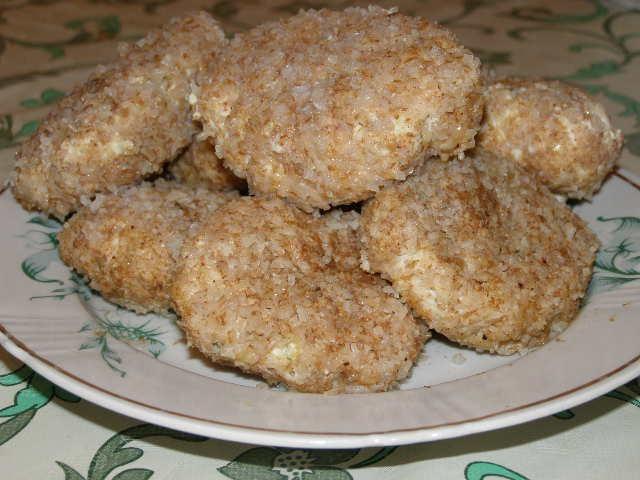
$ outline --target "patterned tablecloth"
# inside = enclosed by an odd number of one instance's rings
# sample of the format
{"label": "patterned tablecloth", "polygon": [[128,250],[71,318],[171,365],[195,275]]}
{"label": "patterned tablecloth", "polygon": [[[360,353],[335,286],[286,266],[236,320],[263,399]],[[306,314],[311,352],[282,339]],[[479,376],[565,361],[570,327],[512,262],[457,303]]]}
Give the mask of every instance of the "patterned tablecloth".
{"label": "patterned tablecloth", "polygon": [[[458,439],[402,447],[318,452],[252,446],[190,436],[133,420],[90,404],[56,387],[0,349],[0,479],[128,480],[194,478],[215,478],[280,480],[405,479],[640,479],[640,387],[635,381],[581,407],[524,425]],[[604,102],[615,124],[625,132],[626,144],[620,164],[640,175],[640,9],[633,10],[634,0],[613,2],[583,1],[578,2],[474,0],[397,0],[380,4],[399,7],[403,12],[440,20],[499,74],[521,74],[560,78],[580,85]],[[40,117],[77,81],[85,78],[95,65],[115,57],[115,42],[139,38],[150,28],[187,11],[203,7],[222,21],[229,32],[242,30],[262,21],[294,13],[301,8],[326,6],[340,8],[354,2],[278,1],[271,2],[215,0],[2,0],[0,10],[0,185],[10,171],[16,146],[36,129]]]}

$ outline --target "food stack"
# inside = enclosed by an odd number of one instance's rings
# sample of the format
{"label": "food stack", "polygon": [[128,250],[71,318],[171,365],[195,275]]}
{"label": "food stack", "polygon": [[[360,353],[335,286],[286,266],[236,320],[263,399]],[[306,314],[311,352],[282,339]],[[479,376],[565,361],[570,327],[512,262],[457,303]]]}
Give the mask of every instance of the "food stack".
{"label": "food stack", "polygon": [[564,203],[564,198],[591,198],[617,160],[623,139],[598,103],[573,86],[536,79],[485,79],[479,60],[446,29],[427,20],[376,7],[302,11],[291,18],[258,26],[228,40],[215,20],[203,11],[176,19],[135,44],[122,47],[118,61],[98,69],[59,104],[20,149],[12,182],[14,195],[25,208],[39,210],[66,221],[59,237],[61,258],[108,300],[140,313],[175,311],[189,344],[214,361],[305,392],[344,393],[385,391],[407,378],[433,330],[466,347],[508,356],[543,344],[570,324],[577,314],[587,286],[598,245],[595,235]]}

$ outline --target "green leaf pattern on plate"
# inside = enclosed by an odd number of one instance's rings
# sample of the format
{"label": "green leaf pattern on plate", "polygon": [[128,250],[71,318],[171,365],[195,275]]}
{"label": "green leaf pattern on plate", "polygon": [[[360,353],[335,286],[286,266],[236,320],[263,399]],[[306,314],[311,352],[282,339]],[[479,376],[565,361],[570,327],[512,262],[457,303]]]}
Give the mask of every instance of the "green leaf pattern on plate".
{"label": "green leaf pattern on plate", "polygon": [[137,325],[128,324],[114,317],[120,309],[113,311],[106,311],[101,315],[96,315],[93,320],[84,324],[78,332],[91,332],[89,339],[80,345],[79,350],[97,349],[108,367],[123,377],[127,374],[121,367],[122,359],[109,345],[109,338],[128,343],[141,343],[145,344],[147,351],[156,358],[165,350],[166,346],[160,338],[164,331],[149,326],[150,321],[144,321]]}
{"label": "green leaf pattern on plate", "polygon": [[598,217],[598,221],[612,227],[609,233],[610,239],[600,247],[595,263],[594,272],[587,295],[587,299],[599,293],[613,290],[630,282],[640,280],[640,217]]}
{"label": "green leaf pattern on plate", "polygon": [[[137,345],[143,345],[148,352],[156,358],[165,350],[166,346],[161,337],[165,332],[150,325],[149,319],[133,323],[125,318],[123,308],[110,304],[108,309],[103,308],[96,312],[92,319],[81,326],[79,332],[88,333],[90,337],[79,346],[79,350],[96,350],[110,369],[124,378],[126,372],[122,366],[122,358],[108,341],[111,339]],[[19,237],[26,239],[27,246],[37,250],[21,262],[21,271],[32,280],[42,283],[56,284],[47,294],[33,296],[30,300],[45,299],[63,300],[70,295],[77,295],[85,302],[91,301],[94,295],[84,279],[74,271],[69,271],[67,279],[53,278],[49,272],[53,263],[61,263],[58,253],[57,234],[61,227],[60,223],[50,218],[38,214],[26,222],[40,228],[30,229]]]}

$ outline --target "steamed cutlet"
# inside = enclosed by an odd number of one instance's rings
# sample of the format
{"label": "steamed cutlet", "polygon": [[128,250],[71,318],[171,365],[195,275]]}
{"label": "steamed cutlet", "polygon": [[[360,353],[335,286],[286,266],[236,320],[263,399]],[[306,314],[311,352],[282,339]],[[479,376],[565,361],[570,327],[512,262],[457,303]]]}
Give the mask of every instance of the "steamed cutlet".
{"label": "steamed cutlet", "polygon": [[122,46],[118,60],[108,66],[99,66],[85,83],[79,85],[57,104],[41,124],[35,134],[23,143],[18,152],[12,183],[14,196],[25,208],[39,210],[61,219],[79,208],[100,192],[107,192],[119,186],[138,183],[150,175],[160,172],[166,162],[172,159],[191,142],[198,129],[192,120],[187,98],[189,86],[197,72],[214,61],[216,54],[228,44],[223,32],[216,21],[207,13],[201,12],[175,19],[134,44]]}
{"label": "steamed cutlet", "polygon": [[482,79],[479,60],[459,43],[450,31],[427,20],[376,7],[347,9],[343,11],[303,11],[288,19],[266,23],[235,36],[211,73],[200,75],[190,98],[196,119],[203,123],[203,136],[214,142],[217,154],[236,175],[246,179],[252,192],[258,194],[274,194],[289,200],[307,211],[360,201],[372,196],[383,186],[405,178],[429,155],[453,158],[472,146],[482,117]]}
{"label": "steamed cutlet", "polygon": [[472,156],[449,162],[434,160],[426,163],[420,172],[403,183],[387,188],[364,206],[362,215],[363,267],[388,279],[406,302],[432,329],[461,344],[482,351],[509,354],[545,343],[552,334],[562,331],[576,316],[590,279],[598,241],[583,221],[519,165],[484,152],[477,152]]}
{"label": "steamed cutlet", "polygon": [[600,187],[606,176],[614,166],[622,148],[623,140],[620,130],[614,129],[603,106],[579,88],[559,81],[517,78],[504,78],[489,85],[485,93],[485,114],[482,127],[477,137],[478,147],[518,163],[536,173],[544,184],[554,193],[575,199],[590,198]]}
{"label": "steamed cutlet", "polygon": [[217,193],[159,180],[155,184],[145,183],[139,186],[128,187],[119,192],[99,196],[90,204],[79,211],[66,223],[58,236],[60,256],[65,263],[89,279],[91,287],[100,292],[104,298],[140,313],[153,312],[166,313],[170,308],[169,287],[176,269],[179,251],[185,236],[205,216],[230,200],[237,197],[236,192]]}
{"label": "steamed cutlet", "polygon": [[357,213],[335,212],[326,217],[309,215],[278,199],[244,197],[226,204],[201,222],[202,227],[183,244],[180,266],[173,285],[172,297],[188,342],[216,363],[234,366],[246,372],[259,375],[271,383],[281,382],[296,390],[305,392],[346,393],[388,390],[408,375],[428,336],[426,327],[414,319],[408,308],[391,294],[386,281],[358,269]]}

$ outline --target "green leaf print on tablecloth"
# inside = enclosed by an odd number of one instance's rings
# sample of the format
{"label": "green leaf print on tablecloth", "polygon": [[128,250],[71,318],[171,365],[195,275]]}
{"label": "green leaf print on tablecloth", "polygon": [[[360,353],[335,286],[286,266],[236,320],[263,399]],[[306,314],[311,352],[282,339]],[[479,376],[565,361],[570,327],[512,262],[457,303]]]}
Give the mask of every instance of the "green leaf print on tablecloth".
{"label": "green leaf print on tablecloth", "polygon": [[628,150],[635,155],[640,157],[640,131],[632,134],[628,134],[625,138],[625,144]]}
{"label": "green leaf print on tablecloth", "polygon": [[48,404],[52,398],[56,397],[68,402],[79,402],[79,398],[63,389],[56,386],[36,373],[29,366],[24,365],[12,372],[0,376],[0,387],[8,387],[26,383],[24,387],[15,394],[13,404],[0,409],[0,418],[9,418],[0,425],[0,445],[4,444],[25,428],[35,415],[36,411]]}
{"label": "green leaf print on tablecloth", "polygon": [[5,148],[9,148],[17,145],[36,131],[39,124],[39,120],[30,120],[22,124],[18,130],[14,132],[13,116],[10,114],[5,114],[0,117],[0,149]]}
{"label": "green leaf print on tablecloth", "polygon": [[517,19],[541,22],[552,24],[557,23],[581,23],[590,22],[604,16],[608,13],[608,9],[598,0],[590,0],[587,2],[593,6],[593,11],[582,14],[556,14],[547,8],[534,6],[530,7],[517,7],[512,10],[510,16]]}
{"label": "green leaf print on tablecloth", "polygon": [[[150,319],[131,323],[120,318],[126,310],[111,304],[107,309],[95,309],[92,320],[83,324],[77,332],[90,334],[89,338],[80,344],[79,350],[96,350],[110,369],[124,377],[127,373],[122,367],[122,359],[109,343],[110,339],[144,346],[148,352],[156,358],[165,350],[166,346],[161,337],[165,332],[158,328],[150,326]],[[32,296],[30,300],[62,300],[71,295],[78,295],[84,302],[91,302],[94,294],[82,277],[73,271],[69,271],[67,279],[54,278],[52,273],[48,273],[53,264],[60,263],[57,235],[62,225],[55,220],[41,215],[37,215],[28,220],[26,224],[35,225],[40,229],[31,229],[19,236],[27,240],[27,245],[38,250],[21,261],[21,271],[32,280],[40,283],[55,284],[55,287],[45,294]]]}
{"label": "green leaf print on tablecloth", "polygon": [[[34,133],[37,129],[39,125],[39,120],[30,120],[23,123],[18,131],[14,132],[14,119],[12,114],[4,114],[0,116],[0,149],[13,147],[17,145]],[[28,98],[19,102],[22,107],[30,109],[44,107],[51,105],[55,103],[64,96],[64,92],[51,88],[47,88],[41,92],[39,98]]]}
{"label": "green leaf print on tablecloth", "polygon": [[482,480],[490,478],[501,478],[509,480],[528,480],[527,478],[516,472],[501,465],[488,462],[479,461],[468,464],[465,470],[465,480]]}
{"label": "green leaf print on tablecloth", "polygon": [[[635,127],[640,126],[640,102],[628,96],[610,90],[607,86],[601,85],[581,85],[585,90],[592,95],[602,94],[603,95],[612,101],[619,104],[625,109],[618,113],[618,116],[625,117],[635,117]],[[635,150],[629,143],[629,137],[632,137],[637,134],[628,134],[625,138],[625,145],[631,150]]]}
{"label": "green leaf print on tablecloth", "polygon": [[472,48],[474,53],[481,61],[483,65],[487,65],[494,66],[511,64],[511,52],[506,51],[486,50],[488,49]]}
{"label": "green leaf print on tablecloth", "polygon": [[[637,397],[640,396],[640,387],[638,383],[640,380],[636,379],[624,385],[624,386],[614,390],[604,395],[603,398],[606,397],[611,398],[625,402],[633,406],[640,408],[640,399]],[[575,413],[570,409],[552,415],[556,418],[563,420],[573,419],[575,417]],[[623,388],[630,390],[631,393],[624,392]]]}
{"label": "green leaf print on tablecloth", "polygon": [[610,392],[604,395],[607,397],[622,401],[634,406],[640,408],[640,387],[639,383],[640,379],[635,379],[621,387]]}
{"label": "green leaf print on tablecloth", "polygon": [[638,378],[626,384],[625,386],[631,390],[636,396],[640,397],[640,378]]}
{"label": "green leaf print on tablecloth", "polygon": [[144,13],[152,14],[156,12],[159,7],[174,3],[178,0],[89,0],[93,3],[100,4],[100,3],[107,4],[114,4],[118,3],[124,5],[135,4],[144,5]]}
{"label": "green leaf print on tablecloth", "polygon": [[72,35],[67,39],[62,41],[44,42],[36,42],[6,35],[0,35],[0,40],[4,44],[13,44],[29,48],[39,49],[49,53],[51,61],[52,60],[65,56],[65,47],[78,44],[96,43],[102,41],[115,38],[121,30],[121,26],[119,17],[112,15],[95,17],[80,18],[69,21],[64,24],[65,29],[69,30]]}
{"label": "green leaf print on tablecloth", "polygon": [[366,467],[382,460],[395,451],[396,447],[387,447],[379,449],[370,456],[358,462],[348,466],[343,464],[353,459],[360,453],[360,449],[342,450],[317,450],[259,447],[246,450],[225,466],[218,468],[218,471],[227,477],[236,480],[349,480],[353,478],[348,470]]}
{"label": "green leaf print on tablecloth", "polygon": [[[65,480],[105,480],[116,469],[137,460],[143,456],[144,452],[141,448],[126,446],[133,441],[151,437],[161,436],[183,441],[196,442],[206,441],[206,438],[184,433],[149,424],[141,424],[126,429],[109,438],[95,453],[90,463],[86,477],[64,462],[56,461],[64,473]],[[111,480],[146,480],[154,474],[153,470],[142,468],[131,468],[120,472],[113,476]]]}
{"label": "green leaf print on tablecloth", "polygon": [[47,88],[40,93],[40,98],[28,98],[20,102],[20,105],[26,108],[38,108],[46,106],[55,103],[63,97],[64,97],[64,92],[51,88]]}
{"label": "green leaf print on tablecloth", "polygon": [[461,22],[477,10],[481,8],[486,7],[504,2],[504,0],[464,0],[462,3],[462,11],[457,14],[447,17],[439,19],[439,23],[450,28],[478,30],[485,34],[491,34],[495,33],[495,29],[491,26],[484,24],[478,24],[465,22]]}
{"label": "green leaf print on tablecloth", "polygon": [[587,294],[587,298],[602,292],[610,291],[628,283],[640,280],[640,217],[598,217],[598,221],[612,226],[610,233],[610,238],[599,250],[595,263],[593,277]]}
{"label": "green leaf print on tablecloth", "polygon": [[554,417],[561,420],[567,420],[571,419],[575,417],[575,413],[570,409],[569,409],[562,411],[555,414],[552,416]]}

